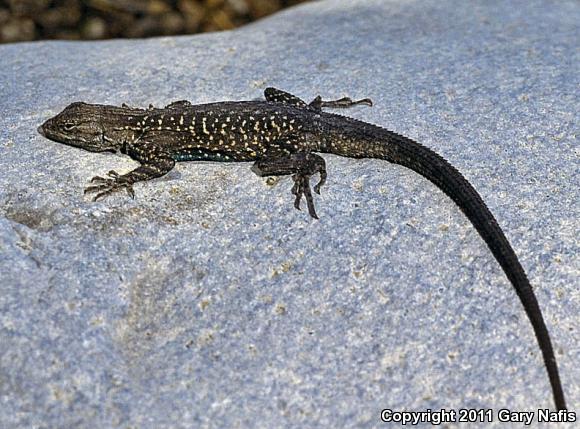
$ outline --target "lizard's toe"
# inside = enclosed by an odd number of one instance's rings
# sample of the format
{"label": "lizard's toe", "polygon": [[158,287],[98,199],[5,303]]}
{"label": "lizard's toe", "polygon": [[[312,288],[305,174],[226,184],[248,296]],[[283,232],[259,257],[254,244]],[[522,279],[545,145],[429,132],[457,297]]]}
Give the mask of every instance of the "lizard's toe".
{"label": "lizard's toe", "polygon": [[318,194],[320,194],[321,187],[325,184],[326,180],[326,175],[323,175],[321,172],[321,178],[319,182],[314,186],[313,190]]}
{"label": "lizard's toe", "polygon": [[92,201],[96,202],[97,201],[109,195],[114,192],[112,189],[106,189],[101,192],[98,193],[93,197]]}
{"label": "lizard's toe", "polygon": [[106,183],[106,182],[111,179],[104,178],[100,176],[94,176],[90,181],[90,183]]}
{"label": "lizard's toe", "polygon": [[110,187],[110,184],[109,184],[105,182],[102,183],[97,185],[89,186],[84,189],[84,194],[90,193],[97,192],[107,189]]}
{"label": "lizard's toe", "polygon": [[114,171],[109,171],[108,176],[112,178],[105,178],[98,176],[93,177],[90,183],[95,183],[95,185],[89,186],[84,189],[84,194],[93,193],[97,194],[93,197],[93,201],[99,200],[119,191],[126,190],[129,196],[134,199],[135,196],[133,188],[131,183],[123,179],[124,178]]}
{"label": "lizard's toe", "polygon": [[295,200],[294,205],[296,209],[300,210],[300,203],[303,196],[306,200],[309,214],[312,218],[318,219],[315,209],[312,195],[309,182],[311,176],[302,174],[293,174],[294,185],[292,189],[292,193],[296,196]]}
{"label": "lizard's toe", "polygon": [[133,188],[134,187],[130,184],[127,184],[127,186],[125,188],[129,196],[133,199],[135,199],[135,194]]}

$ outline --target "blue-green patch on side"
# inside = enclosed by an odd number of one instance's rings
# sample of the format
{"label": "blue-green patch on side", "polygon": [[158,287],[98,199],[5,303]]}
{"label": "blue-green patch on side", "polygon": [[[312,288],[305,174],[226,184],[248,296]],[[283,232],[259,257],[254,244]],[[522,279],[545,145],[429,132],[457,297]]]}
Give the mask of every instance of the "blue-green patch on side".
{"label": "blue-green patch on side", "polygon": [[228,155],[221,152],[212,151],[200,149],[194,149],[179,153],[173,155],[173,159],[178,162],[187,161],[217,161],[224,162],[233,161],[233,159]]}

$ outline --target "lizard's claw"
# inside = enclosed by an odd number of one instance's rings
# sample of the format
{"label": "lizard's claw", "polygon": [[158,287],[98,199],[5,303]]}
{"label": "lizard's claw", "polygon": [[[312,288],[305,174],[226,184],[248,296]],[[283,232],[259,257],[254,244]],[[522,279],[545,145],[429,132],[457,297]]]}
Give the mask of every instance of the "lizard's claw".
{"label": "lizard's claw", "polygon": [[97,176],[93,177],[90,182],[95,184],[84,189],[84,194],[93,193],[97,193],[93,198],[93,202],[110,195],[111,194],[125,189],[129,196],[134,199],[135,196],[132,184],[121,175],[112,170],[107,173],[108,178]]}
{"label": "lizard's claw", "polygon": [[324,166],[319,172],[320,176],[320,179],[318,183],[313,188],[316,193],[320,195],[320,190],[322,186],[326,183],[327,174],[325,168],[324,170]]}
{"label": "lizard's claw", "polygon": [[[309,181],[311,176],[307,175],[298,173],[292,176],[294,181],[294,185],[292,189],[292,194],[296,196],[295,200],[294,205],[296,209],[300,210],[300,203],[303,196],[305,197],[307,203],[308,211],[311,217],[318,219],[315,209]],[[315,191],[319,194],[320,183],[315,186]]]}
{"label": "lizard's claw", "polygon": [[320,180],[314,187],[314,191],[319,195],[321,187],[325,184],[327,176],[324,159],[317,155],[313,154],[306,154],[299,158],[298,161],[300,166],[297,173],[292,176],[294,183],[294,185],[291,192],[296,196],[294,205],[296,209],[300,209],[300,203],[303,196],[305,197],[307,204],[309,213],[312,218],[318,219],[315,209],[310,184],[310,180],[311,176],[317,173],[320,175]]}

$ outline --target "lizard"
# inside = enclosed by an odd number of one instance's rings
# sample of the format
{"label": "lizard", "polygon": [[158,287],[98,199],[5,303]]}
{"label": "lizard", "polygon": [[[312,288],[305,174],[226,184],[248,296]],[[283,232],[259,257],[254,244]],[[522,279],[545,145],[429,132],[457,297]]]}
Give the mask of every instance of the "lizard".
{"label": "lizard", "polygon": [[409,168],[432,182],[456,203],[480,234],[516,291],[534,330],[548,375],[556,408],[565,411],[566,402],[550,337],[535,294],[523,268],[500,226],[480,195],[462,174],[439,154],[415,141],[379,126],[327,111],[322,108],[346,108],[358,105],[373,105],[369,98],[354,101],[348,97],[325,102],[320,95],[308,103],[295,95],[269,86],[264,92],[265,100],[219,102],[195,105],[185,100],[176,101],[162,108],[134,108],[124,104],[120,107],[79,102],[73,103],[38,127],[39,133],[49,139],[92,152],[120,152],[139,162],[140,166],[123,175],[111,170],[106,177],[94,176],[85,191],[98,200],[118,191],[125,191],[134,198],[133,184],[163,176],[173,169],[177,161],[253,162],[251,170],[259,176],[292,176],[294,205],[298,210],[304,197],[310,217],[317,219],[310,182],[311,177],[318,175],[320,179],[313,189],[318,195],[327,178],[325,160],[318,153],[326,153],[352,158],[377,158]]}

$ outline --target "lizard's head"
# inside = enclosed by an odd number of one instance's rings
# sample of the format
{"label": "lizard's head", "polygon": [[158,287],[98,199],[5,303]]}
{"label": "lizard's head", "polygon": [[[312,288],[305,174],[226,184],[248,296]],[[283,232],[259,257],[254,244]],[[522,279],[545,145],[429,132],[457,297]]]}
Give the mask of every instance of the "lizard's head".
{"label": "lizard's head", "polygon": [[72,146],[95,152],[111,151],[115,151],[119,145],[105,135],[105,128],[103,125],[103,108],[104,106],[79,102],[75,102],[66,107],[64,110],[57,115],[49,119],[38,128],[39,133],[49,139]]}

